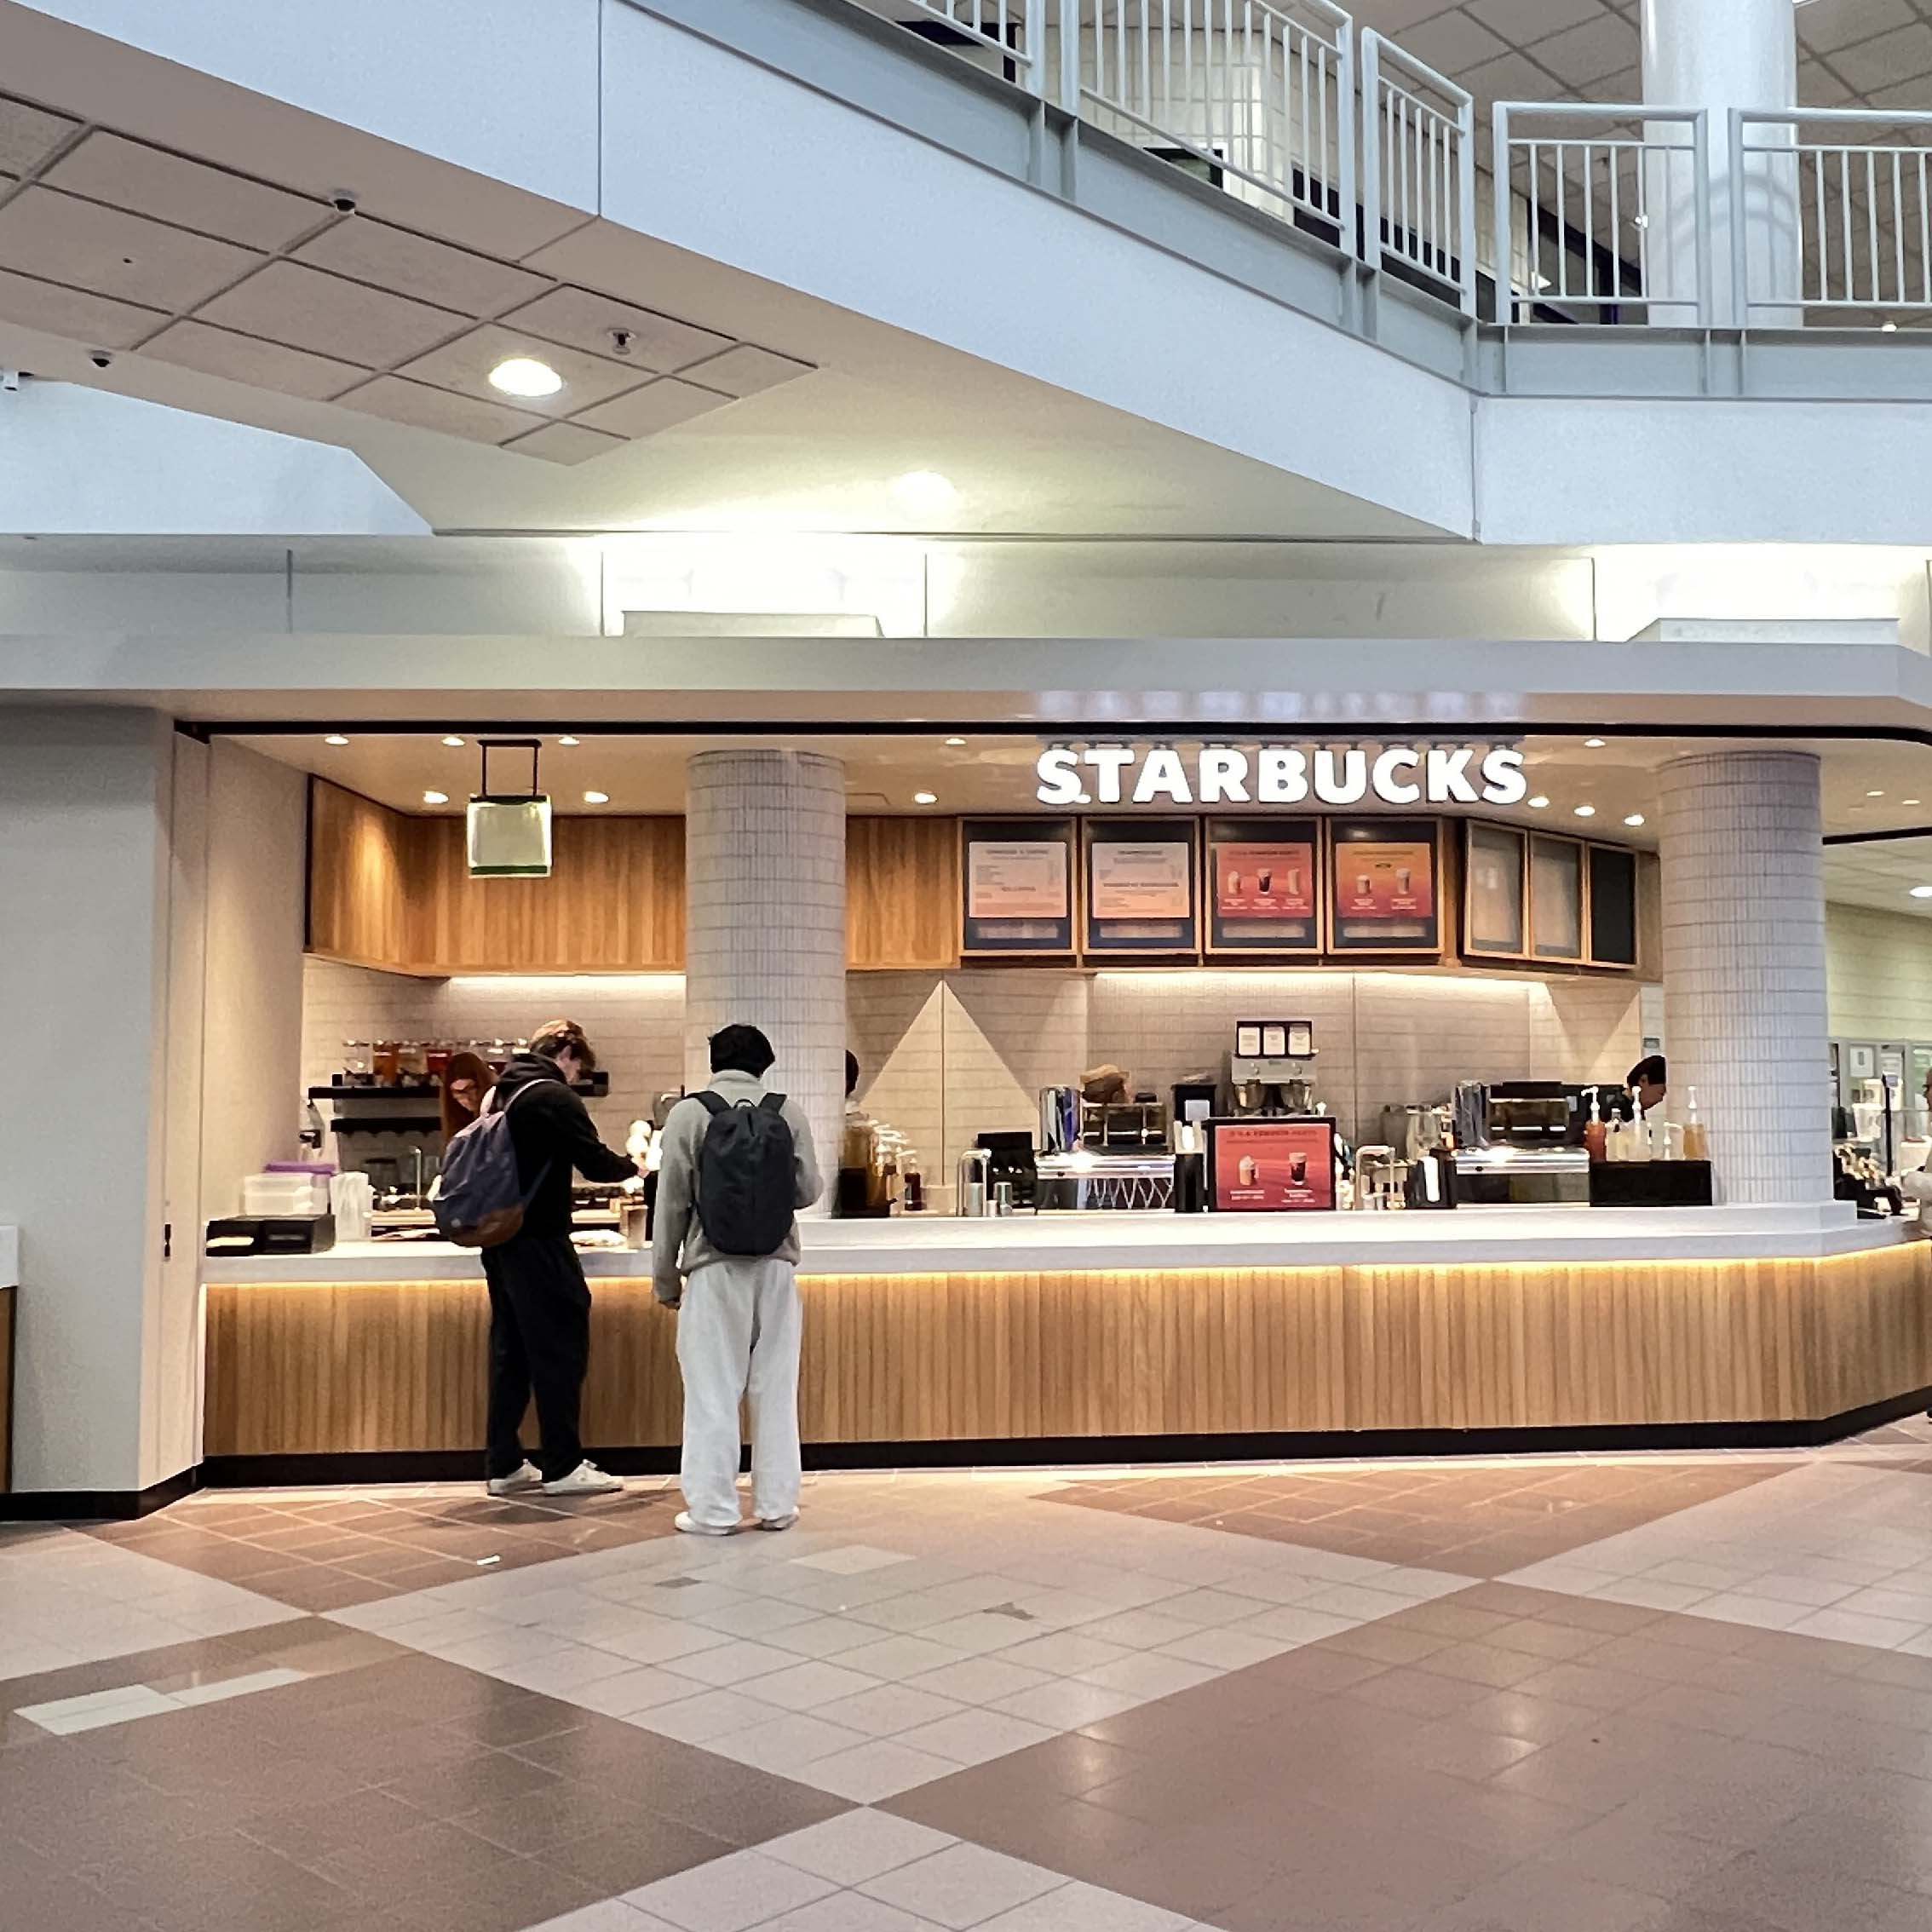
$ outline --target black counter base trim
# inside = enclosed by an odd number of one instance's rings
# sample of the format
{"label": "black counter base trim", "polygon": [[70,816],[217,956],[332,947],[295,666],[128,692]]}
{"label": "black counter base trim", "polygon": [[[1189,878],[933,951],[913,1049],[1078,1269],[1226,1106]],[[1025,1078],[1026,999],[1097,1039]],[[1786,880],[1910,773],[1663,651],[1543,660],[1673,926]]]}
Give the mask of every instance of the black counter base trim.
{"label": "black counter base trim", "polygon": [[[1932,1412],[1932,1388],[1926,1388],[1826,1418],[1710,1423],[1599,1425],[1569,1428],[1333,1431],[806,1444],[802,1458],[808,1471],[1136,1463],[1294,1461],[1486,1457],[1573,1452],[1617,1453],[1693,1450],[1776,1450],[1820,1446],[1909,1416]],[[481,1452],[438,1451],[214,1458],[198,1471],[202,1486],[238,1487],[481,1480]],[[678,1456],[674,1447],[593,1446],[590,1456],[611,1472],[633,1477],[676,1475]]]}
{"label": "black counter base trim", "polygon": [[204,1479],[200,1469],[188,1469],[142,1491],[58,1491],[0,1493],[0,1521],[69,1522],[136,1520],[172,1504],[202,1486]]}

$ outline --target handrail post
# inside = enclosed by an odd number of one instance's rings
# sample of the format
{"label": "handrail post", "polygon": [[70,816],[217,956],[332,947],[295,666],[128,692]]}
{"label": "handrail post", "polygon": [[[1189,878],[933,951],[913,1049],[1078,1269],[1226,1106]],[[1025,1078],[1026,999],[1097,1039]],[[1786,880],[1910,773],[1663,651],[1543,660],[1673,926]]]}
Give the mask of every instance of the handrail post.
{"label": "handrail post", "polygon": [[1048,95],[1048,72],[1046,65],[1044,33],[1046,0],[1026,0],[1023,32],[1026,57],[1029,90],[1044,101]]}
{"label": "handrail post", "polygon": [[1458,225],[1461,256],[1460,292],[1462,313],[1473,319],[1477,316],[1476,151],[1477,146],[1474,101],[1465,100],[1458,108],[1459,190]]}
{"label": "handrail post", "polygon": [[1697,297],[1699,326],[1707,329],[1716,325],[1712,302],[1714,276],[1712,257],[1714,239],[1711,199],[1711,175],[1709,148],[1708,108],[1699,108],[1693,121],[1693,164],[1697,211],[1696,236],[1698,271]]}
{"label": "handrail post", "polygon": [[1080,78],[1081,27],[1081,0],[1059,0],[1059,104],[1066,112],[1078,119],[1082,104]]}
{"label": "handrail post", "polygon": [[[1356,39],[1353,19],[1344,19],[1337,36],[1338,211],[1338,243],[1343,253],[1379,269],[1380,173],[1374,149],[1377,118],[1378,63],[1376,46],[1379,37],[1369,29],[1360,35],[1359,107],[1357,98]],[[1360,171],[1362,231],[1357,236],[1358,141],[1360,145]]]}
{"label": "handrail post", "polygon": [[1728,111],[1728,221],[1731,269],[1730,319],[1739,330],[1749,326],[1751,308],[1748,283],[1749,264],[1743,185],[1744,110],[1734,107]]}
{"label": "handrail post", "polygon": [[1497,103],[1492,109],[1492,167],[1494,273],[1496,288],[1497,323],[1507,326],[1515,320],[1512,281],[1511,194],[1509,175],[1509,111],[1506,104]]}

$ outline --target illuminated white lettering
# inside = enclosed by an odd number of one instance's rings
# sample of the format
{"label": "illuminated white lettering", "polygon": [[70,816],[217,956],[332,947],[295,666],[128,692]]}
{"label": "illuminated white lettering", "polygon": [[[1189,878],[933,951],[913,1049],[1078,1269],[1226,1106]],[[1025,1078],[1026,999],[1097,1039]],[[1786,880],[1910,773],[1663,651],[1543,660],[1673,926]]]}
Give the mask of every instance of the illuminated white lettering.
{"label": "illuminated white lettering", "polygon": [[1504,807],[1519,802],[1527,795],[1527,782],[1521,750],[1497,747],[1488,751],[1482,761],[1481,772],[1485,782],[1483,797],[1489,803]]}
{"label": "illuminated white lettering", "polygon": [[1421,762],[1415,750],[1404,747],[1389,747],[1378,755],[1372,768],[1371,782],[1375,796],[1385,802],[1399,805],[1413,805],[1423,796],[1420,784],[1397,779],[1397,771],[1413,773]]}
{"label": "illuminated white lettering", "polygon": [[1101,802],[1113,804],[1121,802],[1121,779],[1124,770],[1133,762],[1134,754],[1130,747],[1099,746],[1088,749],[1082,761],[1099,774],[1094,792]]}
{"label": "illuminated white lettering", "polygon": [[1071,749],[1055,748],[1043,752],[1037,762],[1038,802],[1047,806],[1068,806],[1084,802],[1084,793],[1078,773],[1079,755]]}
{"label": "illuminated white lettering", "polygon": [[1427,751],[1426,761],[1428,796],[1431,802],[1477,802],[1478,793],[1465,774],[1475,755],[1472,748],[1463,747],[1452,750],[1432,748]]}
{"label": "illuminated white lettering", "polygon": [[1133,802],[1137,804],[1150,802],[1157,796],[1164,796],[1176,804],[1193,803],[1193,795],[1178,753],[1170,748],[1158,748],[1149,752],[1134,790]]}
{"label": "illuminated white lettering", "polygon": [[1249,759],[1245,752],[1217,747],[1203,750],[1199,762],[1199,800],[1205,804],[1223,802],[1248,802]]}
{"label": "illuminated white lettering", "polygon": [[[1348,749],[1339,753],[1326,748],[1315,750],[1314,786],[1316,796],[1325,803],[1349,806],[1361,802],[1367,793],[1367,763],[1366,752],[1359,749]],[[1340,776],[1337,773],[1339,757]]]}
{"label": "illuminated white lettering", "polygon": [[1307,756],[1298,749],[1269,747],[1260,750],[1256,757],[1256,796],[1258,802],[1274,803],[1300,803],[1307,799],[1308,793]]}

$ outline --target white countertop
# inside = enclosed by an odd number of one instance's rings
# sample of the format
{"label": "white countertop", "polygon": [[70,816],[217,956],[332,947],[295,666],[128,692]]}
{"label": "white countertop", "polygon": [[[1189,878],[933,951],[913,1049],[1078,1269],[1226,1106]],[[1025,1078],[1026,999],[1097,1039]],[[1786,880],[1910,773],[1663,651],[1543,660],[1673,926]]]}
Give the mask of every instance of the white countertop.
{"label": "white countertop", "polygon": [[0,1226],[0,1288],[17,1287],[19,1284],[19,1230],[14,1227]]}
{"label": "white countertop", "polygon": [[[941,1273],[1133,1270],[1343,1264],[1811,1258],[1891,1245],[1905,1237],[1905,1223],[1858,1220],[1851,1203],[1832,1204],[1673,1209],[1613,1209],[1556,1206],[1465,1208],[1441,1213],[1400,1211],[1182,1216],[1168,1212],[1053,1213],[974,1220],[921,1216],[881,1221],[808,1220],[802,1223],[802,1274],[900,1275]],[[335,1282],[481,1279],[478,1254],[434,1241],[342,1243],[327,1254],[204,1261],[204,1279],[211,1283]],[[648,1256],[628,1250],[589,1249],[582,1256],[590,1278],[638,1279],[649,1274]]]}

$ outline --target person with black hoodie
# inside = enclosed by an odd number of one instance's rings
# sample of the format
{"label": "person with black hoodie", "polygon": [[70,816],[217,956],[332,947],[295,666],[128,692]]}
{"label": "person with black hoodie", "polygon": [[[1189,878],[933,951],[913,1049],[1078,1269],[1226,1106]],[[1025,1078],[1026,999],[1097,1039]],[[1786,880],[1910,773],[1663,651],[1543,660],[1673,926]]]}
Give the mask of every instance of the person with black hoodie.
{"label": "person with black hoodie", "polygon": [[[616,1182],[635,1175],[635,1163],[603,1144],[573,1084],[595,1071],[596,1057],[578,1023],[563,1019],[541,1026],[524,1051],[512,1057],[492,1092],[492,1107],[507,1111],[526,1208],[521,1229],[511,1240],[481,1251],[491,1307],[486,1485],[493,1497],[538,1488],[546,1495],[584,1496],[619,1492],[624,1484],[584,1458],[578,1429],[582,1387],[588,1364],[591,1297],[581,1263],[571,1240],[572,1170],[594,1182]],[[541,1441],[538,1463],[526,1458],[519,1429],[534,1389]]]}

